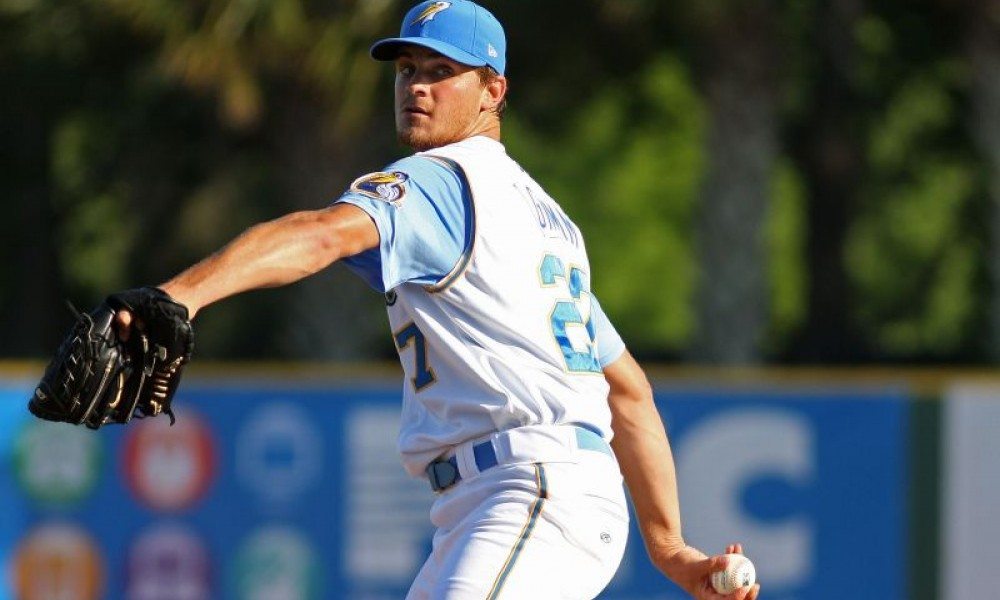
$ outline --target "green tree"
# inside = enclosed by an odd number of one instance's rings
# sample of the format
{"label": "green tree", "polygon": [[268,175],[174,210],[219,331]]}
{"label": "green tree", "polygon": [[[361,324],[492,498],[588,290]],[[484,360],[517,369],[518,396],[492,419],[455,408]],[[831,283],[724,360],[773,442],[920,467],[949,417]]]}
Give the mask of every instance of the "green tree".
{"label": "green tree", "polygon": [[[388,106],[388,92],[380,103],[373,97],[385,71],[366,56],[367,43],[394,22],[398,8],[391,2],[346,2],[333,6],[290,0],[257,3],[94,0],[78,3],[44,1],[2,4],[3,73],[7,89],[19,89],[26,113],[39,115],[24,124],[23,144],[12,160],[31,164],[23,169],[27,229],[38,234],[27,260],[5,262],[25,268],[12,269],[0,299],[39,314],[29,319],[19,312],[11,325],[40,323],[55,340],[65,323],[50,318],[59,311],[48,303],[67,296],[82,304],[95,302],[111,288],[160,281],[213,250],[250,224],[296,209],[319,207],[338,195],[358,172],[377,169],[392,150],[389,122],[379,130],[371,123],[374,111]],[[274,349],[295,356],[365,357],[384,336],[377,302],[359,302],[369,291],[338,269],[328,275],[286,290],[236,299],[221,311],[208,310],[199,321],[200,355],[273,355]],[[50,342],[31,346],[29,353],[48,354]],[[274,328],[245,327],[250,322],[274,323]]]}
{"label": "green tree", "polygon": [[959,47],[961,13],[945,3],[924,3],[919,10],[883,2],[858,22],[854,35],[863,58],[856,79],[865,96],[865,173],[847,232],[843,255],[852,291],[851,321],[856,331],[862,335],[866,346],[857,354],[880,360],[972,360],[985,346],[979,341],[985,307],[982,285],[986,264],[981,250],[985,242],[981,199],[983,191],[973,145],[965,132],[964,117],[969,66]]}
{"label": "green tree", "polygon": [[632,347],[647,354],[679,353],[690,339],[694,317],[692,298],[696,265],[692,249],[692,221],[704,160],[700,145],[705,125],[701,104],[685,67],[675,58],[661,58],[636,75],[627,95],[617,88],[607,88],[574,109],[569,130],[549,137],[530,130],[518,116],[506,124],[508,148],[565,208],[585,233],[598,297]]}
{"label": "green tree", "polygon": [[[390,128],[373,123],[373,109],[388,103],[375,101],[379,92],[388,99],[381,66],[367,57],[367,45],[393,22],[399,7],[393,2],[343,2],[333,5],[297,0],[249,3],[235,0],[202,2],[94,0],[126,21],[135,33],[152,44],[156,69],[163,77],[214,101],[221,123],[236,141],[250,137],[266,156],[248,160],[245,151],[219,167],[185,198],[181,214],[188,222],[179,223],[172,239],[181,247],[171,255],[188,257],[205,252],[206,240],[217,245],[226,239],[221,236],[187,235],[239,211],[243,198],[254,195],[245,182],[268,186],[269,207],[251,219],[238,219],[241,226],[288,211],[321,206],[336,197],[357,173],[378,169],[392,145],[372,141],[389,138]],[[281,325],[271,344],[256,344],[244,339],[237,347],[262,347],[279,343],[281,352],[291,356],[351,359],[365,357],[384,339],[383,320],[377,313],[378,302],[363,302],[371,294],[356,280],[337,267],[328,274],[268,295],[272,301],[239,299],[225,311],[208,311],[201,324],[211,339],[239,338],[252,302]],[[266,178],[253,173],[254,169],[265,169]]]}
{"label": "green tree", "polygon": [[955,126],[958,107],[948,92],[955,69],[939,66],[899,87],[872,128],[869,156],[873,174],[864,192],[865,203],[849,231],[845,253],[851,278],[860,296],[858,315],[873,348],[881,355],[946,357],[959,356],[969,343],[977,312],[976,292],[977,254],[981,239],[970,231],[971,203],[976,187],[976,169],[958,153],[946,152],[949,130]]}

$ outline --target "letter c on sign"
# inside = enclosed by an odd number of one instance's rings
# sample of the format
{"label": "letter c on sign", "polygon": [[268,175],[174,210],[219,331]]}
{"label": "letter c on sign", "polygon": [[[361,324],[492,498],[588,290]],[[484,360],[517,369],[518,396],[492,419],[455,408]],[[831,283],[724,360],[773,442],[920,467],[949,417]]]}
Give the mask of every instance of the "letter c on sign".
{"label": "letter c on sign", "polygon": [[742,500],[745,489],[760,478],[780,479],[792,487],[800,489],[808,487],[814,478],[816,458],[813,427],[807,419],[787,411],[754,409],[730,411],[711,417],[684,431],[675,449],[685,535],[694,544],[710,554],[722,552],[727,544],[736,541],[745,542],[758,570],[758,578],[773,588],[784,589],[802,584],[811,578],[815,545],[815,526],[805,514],[794,514],[780,520],[765,522],[746,512]]}

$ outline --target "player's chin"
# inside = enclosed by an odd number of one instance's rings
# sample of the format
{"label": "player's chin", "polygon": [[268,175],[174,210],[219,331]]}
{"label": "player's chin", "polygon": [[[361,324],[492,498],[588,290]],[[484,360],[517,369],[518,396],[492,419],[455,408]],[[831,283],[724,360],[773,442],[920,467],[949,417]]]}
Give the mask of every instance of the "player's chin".
{"label": "player's chin", "polygon": [[441,145],[435,137],[428,131],[425,128],[402,125],[397,127],[397,136],[400,143],[410,147],[417,151],[422,151],[437,147]]}

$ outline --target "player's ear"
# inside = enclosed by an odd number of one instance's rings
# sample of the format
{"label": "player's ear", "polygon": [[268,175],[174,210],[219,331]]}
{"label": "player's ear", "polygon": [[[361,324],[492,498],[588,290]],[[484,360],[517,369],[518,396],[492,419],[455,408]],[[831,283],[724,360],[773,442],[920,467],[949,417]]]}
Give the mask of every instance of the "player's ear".
{"label": "player's ear", "polygon": [[487,111],[493,111],[498,107],[505,97],[507,92],[508,86],[507,79],[502,75],[494,75],[489,82],[485,84],[483,98],[481,108]]}

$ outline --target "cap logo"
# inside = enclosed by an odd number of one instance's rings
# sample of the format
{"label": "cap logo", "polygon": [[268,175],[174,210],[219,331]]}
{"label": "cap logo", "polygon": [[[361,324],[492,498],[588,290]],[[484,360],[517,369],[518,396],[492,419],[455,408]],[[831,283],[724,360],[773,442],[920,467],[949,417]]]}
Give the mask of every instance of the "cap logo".
{"label": "cap logo", "polygon": [[496,58],[498,57],[498,53],[496,49],[494,48],[492,44],[488,44],[487,51],[490,57]]}
{"label": "cap logo", "polygon": [[437,14],[451,7],[451,2],[442,1],[438,1],[426,7],[414,20],[411,25],[419,24],[424,25],[428,22],[434,19]]}

